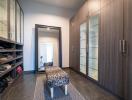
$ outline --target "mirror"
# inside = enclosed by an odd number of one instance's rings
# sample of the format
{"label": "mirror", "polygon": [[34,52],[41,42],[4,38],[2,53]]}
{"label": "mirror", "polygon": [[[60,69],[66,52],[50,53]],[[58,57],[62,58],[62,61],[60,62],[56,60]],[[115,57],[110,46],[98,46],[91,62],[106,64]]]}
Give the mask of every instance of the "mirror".
{"label": "mirror", "polygon": [[61,29],[60,27],[48,26],[44,25],[40,25],[36,24],[35,27],[36,31],[35,36],[36,34],[35,39],[35,47],[36,53],[35,51],[36,56],[35,59],[36,71],[41,72],[45,71],[46,66],[51,66],[49,67],[56,66],[62,67],[62,54],[61,39]]}

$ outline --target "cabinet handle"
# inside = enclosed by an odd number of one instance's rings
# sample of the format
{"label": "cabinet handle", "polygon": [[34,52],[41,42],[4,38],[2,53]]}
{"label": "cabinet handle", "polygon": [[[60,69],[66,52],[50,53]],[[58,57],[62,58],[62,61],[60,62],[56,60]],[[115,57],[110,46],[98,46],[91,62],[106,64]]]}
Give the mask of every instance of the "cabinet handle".
{"label": "cabinet handle", "polygon": [[122,54],[122,40],[120,40],[120,51]]}
{"label": "cabinet handle", "polygon": [[126,54],[126,40],[120,40],[120,51],[122,54]]}
{"label": "cabinet handle", "polygon": [[122,40],[122,52],[123,54],[126,53],[126,40]]}

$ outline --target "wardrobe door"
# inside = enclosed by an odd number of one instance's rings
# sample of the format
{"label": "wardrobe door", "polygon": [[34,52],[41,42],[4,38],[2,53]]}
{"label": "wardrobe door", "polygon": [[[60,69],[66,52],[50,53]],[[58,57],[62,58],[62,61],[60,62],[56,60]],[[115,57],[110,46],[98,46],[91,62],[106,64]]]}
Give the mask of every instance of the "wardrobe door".
{"label": "wardrobe door", "polygon": [[16,7],[16,31],[17,29],[16,34],[16,39],[19,44],[20,42],[20,38],[21,28],[21,24],[20,26],[21,22],[21,18],[20,20],[21,16],[21,13],[19,4],[17,2]]}
{"label": "wardrobe door", "polygon": [[98,81],[98,46],[99,48],[98,44],[99,36],[98,38],[99,34],[99,16],[97,13],[96,15],[90,16],[89,19],[89,25],[88,40],[88,76],[93,79],[97,81]]}
{"label": "wardrobe door", "polygon": [[23,45],[24,41],[24,14],[22,10],[21,11],[21,42]]}
{"label": "wardrobe door", "polygon": [[72,69],[74,66],[74,59],[75,61],[74,56],[74,52],[75,48],[74,43],[75,43],[74,40],[73,36],[74,38],[74,26],[75,28],[74,24],[74,20],[72,19],[70,22],[70,42],[69,46],[70,44],[69,55],[70,53],[69,58],[69,64]]}
{"label": "wardrobe door", "polygon": [[[126,74],[124,75],[126,75],[125,79],[126,85],[125,83],[126,87],[126,92],[125,90],[126,94],[126,100],[132,100],[132,9],[131,11],[132,7],[132,0],[124,0],[124,9],[125,7],[124,11],[124,15],[125,19],[124,17],[125,24],[125,28],[124,26],[125,32],[123,33],[125,33],[124,37],[125,35],[125,39],[127,42],[127,48],[128,46],[127,51],[127,53],[125,59],[126,57],[127,64],[128,65],[126,65],[124,70],[126,70]],[[128,77],[128,81],[126,80]]]}
{"label": "wardrobe door", "polygon": [[8,39],[8,0],[0,0],[0,37]]}
{"label": "wardrobe door", "polygon": [[123,40],[123,1],[121,0],[115,0],[108,5],[101,9],[101,25],[99,39],[99,80],[100,84],[104,86],[107,89],[112,92],[116,95],[123,97],[123,70],[121,46],[120,40]]}
{"label": "wardrobe door", "polygon": [[10,32],[9,37],[10,35],[10,40],[15,41],[15,5],[16,1],[15,3],[16,0],[10,0]]}
{"label": "wardrobe door", "polygon": [[70,62],[70,67],[71,67],[77,71],[79,71],[79,64],[78,66],[79,61],[76,59],[79,59],[78,55],[80,54],[77,53],[78,49],[77,51],[79,43],[76,42],[80,40],[76,38],[78,38],[77,30],[78,28],[77,29],[78,24],[77,23],[77,17],[74,17],[71,21],[70,34],[70,54],[69,58],[70,56],[69,60],[70,58],[69,64]]}
{"label": "wardrobe door", "polygon": [[87,41],[87,22],[84,22],[84,23],[80,25],[80,72],[86,75],[86,55],[87,47],[86,49]]}

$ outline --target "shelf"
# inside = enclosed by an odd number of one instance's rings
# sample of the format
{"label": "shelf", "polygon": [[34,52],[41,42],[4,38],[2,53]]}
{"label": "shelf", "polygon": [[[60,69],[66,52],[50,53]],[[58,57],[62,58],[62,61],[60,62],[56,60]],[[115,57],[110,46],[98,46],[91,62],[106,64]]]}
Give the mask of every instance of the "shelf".
{"label": "shelf", "polygon": [[13,59],[10,59],[6,61],[1,62],[0,64],[4,64],[14,61],[14,60],[22,58],[24,56],[19,56]]}
{"label": "shelf", "polygon": [[11,52],[22,52],[24,50],[16,50],[8,49],[10,50],[2,49],[1,48],[0,53]]}
{"label": "shelf", "polygon": [[16,43],[14,44],[23,46],[23,44],[21,43]]}
{"label": "shelf", "polygon": [[9,69],[5,70],[4,72],[0,74],[0,78],[4,76],[6,74],[14,69],[18,66],[22,64],[23,62],[22,61],[17,63],[15,65]]}
{"label": "shelf", "polygon": [[0,41],[12,44],[20,45],[23,46],[23,44],[15,42],[9,39],[6,39],[2,37],[0,37]]}
{"label": "shelf", "polygon": [[15,44],[15,42],[8,39],[7,39],[0,37],[0,41],[4,41],[3,42]]}

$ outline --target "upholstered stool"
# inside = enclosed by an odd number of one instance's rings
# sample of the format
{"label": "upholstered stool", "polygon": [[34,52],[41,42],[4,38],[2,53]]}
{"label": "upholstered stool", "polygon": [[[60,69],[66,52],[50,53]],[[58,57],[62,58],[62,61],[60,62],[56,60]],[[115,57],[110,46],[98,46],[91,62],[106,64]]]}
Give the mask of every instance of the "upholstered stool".
{"label": "upholstered stool", "polygon": [[61,69],[62,68],[56,67],[46,67],[46,71],[45,69],[46,73],[47,84],[50,89],[51,94],[51,98],[55,97],[53,95],[53,93],[54,87],[58,87],[63,86],[65,87],[65,95],[67,95],[67,86],[69,83],[69,78],[68,74]]}

